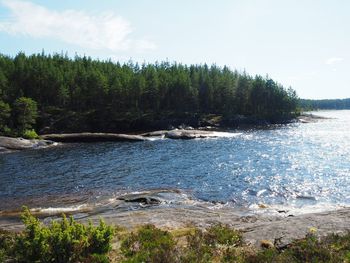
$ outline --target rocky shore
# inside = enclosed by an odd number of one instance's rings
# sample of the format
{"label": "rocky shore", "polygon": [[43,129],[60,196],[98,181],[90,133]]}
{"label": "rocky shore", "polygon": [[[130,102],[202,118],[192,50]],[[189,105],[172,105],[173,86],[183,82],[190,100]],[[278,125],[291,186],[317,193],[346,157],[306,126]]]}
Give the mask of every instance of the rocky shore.
{"label": "rocky shore", "polygon": [[329,119],[329,118],[313,114],[309,113],[304,113],[302,114],[296,118],[297,121],[301,123],[312,123],[320,121]]}
{"label": "rocky shore", "polygon": [[[135,134],[109,133],[97,133],[85,132],[77,133],[47,134],[41,135],[41,139],[29,140],[21,138],[13,138],[0,136],[0,152],[7,152],[30,149],[36,149],[45,148],[50,146],[57,145],[56,142],[63,142],[67,143],[78,142],[98,142],[107,141],[130,142],[144,141],[151,140],[155,138],[182,139],[214,138],[217,137],[235,137],[240,133],[226,132],[220,131],[219,126],[215,125],[213,126],[199,127],[197,130],[190,127],[176,129],[155,131],[143,133]],[[315,122],[326,119],[326,118],[310,114],[303,114],[294,120],[297,122],[306,123]]]}
{"label": "rocky shore", "polygon": [[230,137],[235,135],[236,133],[209,131],[204,130],[184,129],[176,129],[168,131],[166,130],[157,131],[135,135],[125,134],[103,133],[82,133],[60,134],[52,134],[42,135],[42,139],[51,140],[57,142],[86,142],[109,141],[143,141],[152,140],[152,138],[184,139],[210,138],[217,137],[226,136]]}
{"label": "rocky shore", "polygon": [[246,243],[259,248],[263,240],[268,241],[278,248],[283,248],[295,240],[303,238],[314,228],[319,236],[325,236],[334,233],[343,234],[350,232],[350,208],[346,208],[330,211],[297,215],[273,214],[259,214],[253,213],[247,209],[240,208],[236,208],[219,204],[183,202],[179,205],[175,203],[165,206],[160,204],[164,203],[163,195],[155,194],[151,192],[151,194],[139,194],[126,196],[121,199],[126,202],[134,202],[142,206],[140,209],[126,210],[115,212],[108,210],[97,215],[92,214],[81,220],[86,222],[86,220],[91,219],[97,223],[101,215],[109,224],[118,225],[131,229],[144,224],[153,224],[158,227],[171,230],[185,228],[191,226],[202,228],[206,228],[216,223],[223,223],[242,231],[244,240]]}
{"label": "rocky shore", "polygon": [[57,145],[57,143],[53,141],[49,140],[38,140],[40,139],[29,140],[21,138],[15,138],[0,136],[0,153],[3,152],[9,152],[21,150],[36,149],[40,149],[50,147],[56,145]]}
{"label": "rocky shore", "polygon": [[236,135],[236,133],[218,132],[213,131],[176,129],[175,130],[165,131],[158,131],[140,134],[139,135],[107,133],[90,133],[86,132],[82,133],[56,134],[50,134],[42,135],[40,139],[29,140],[21,138],[15,138],[0,136],[0,152],[7,152],[32,149],[41,149],[56,145],[59,142],[69,143],[88,142],[101,142],[106,141],[129,142],[145,141],[154,139],[155,138],[184,139],[190,139],[215,137],[226,136],[231,137]]}
{"label": "rocky shore", "polygon": [[[260,248],[262,241],[268,242],[278,248],[283,248],[295,240],[303,238],[312,229],[316,231],[319,236],[324,236],[334,233],[340,234],[350,232],[350,208],[346,208],[330,211],[297,215],[273,214],[258,214],[243,208],[236,208],[229,206],[204,202],[196,202],[185,197],[178,190],[149,191],[133,194],[122,195],[97,206],[82,206],[80,210],[69,211],[69,209],[64,210],[67,214],[71,215],[79,221],[85,223],[91,220],[97,224],[101,217],[110,225],[121,226],[131,230],[141,225],[152,224],[160,228],[170,230],[177,230],[190,227],[206,228],[217,223],[223,223],[241,231],[245,242],[255,247]],[[20,211],[0,211],[0,228],[12,231],[19,231],[24,228],[19,219]],[[33,214],[40,217],[45,223],[60,216],[63,211],[52,209],[32,209]]]}
{"label": "rocky shore", "polygon": [[[255,247],[260,247],[263,240],[268,241],[278,248],[283,248],[295,240],[303,238],[314,228],[319,236],[325,236],[333,233],[342,234],[348,233],[350,229],[350,208],[319,213],[307,214],[290,217],[265,216],[251,215],[243,216],[233,209],[224,208],[216,209],[211,209],[203,207],[195,207],[169,208],[146,208],[141,210],[131,211],[122,211],[117,213],[95,214],[84,217],[84,213],[77,214],[77,220],[86,223],[90,220],[97,224],[99,219],[103,218],[108,224],[125,227],[131,230],[139,226],[147,224],[152,224],[158,227],[169,230],[175,230],[194,226],[201,228],[205,228],[216,223],[223,223],[242,231],[245,242]],[[11,219],[0,216],[0,228],[12,231],[19,231],[24,228],[17,216],[12,216]],[[48,223],[49,217],[43,221]]]}

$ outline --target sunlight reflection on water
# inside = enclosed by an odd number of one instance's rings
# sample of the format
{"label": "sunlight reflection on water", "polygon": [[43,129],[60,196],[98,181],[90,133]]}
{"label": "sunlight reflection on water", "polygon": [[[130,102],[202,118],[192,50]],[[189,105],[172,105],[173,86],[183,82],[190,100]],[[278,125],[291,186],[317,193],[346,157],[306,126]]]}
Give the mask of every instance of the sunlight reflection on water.
{"label": "sunlight reflection on water", "polygon": [[[183,140],[160,140],[130,143],[119,143],[115,142],[83,144],[69,144],[55,148],[6,154],[0,155],[0,209],[8,209],[22,204],[24,200],[31,200],[36,206],[43,202],[59,205],[61,197],[65,196],[64,203],[67,196],[74,196],[73,200],[78,200],[81,195],[84,202],[97,199],[101,195],[106,196],[124,192],[163,188],[179,188],[199,200],[228,203],[234,206],[251,207],[262,203],[270,205],[303,207],[309,205],[350,205],[350,111],[328,111],[315,113],[330,118],[315,123],[301,124],[292,124],[269,129],[245,131],[238,136],[212,139]],[[48,200],[47,196],[56,196]]]}

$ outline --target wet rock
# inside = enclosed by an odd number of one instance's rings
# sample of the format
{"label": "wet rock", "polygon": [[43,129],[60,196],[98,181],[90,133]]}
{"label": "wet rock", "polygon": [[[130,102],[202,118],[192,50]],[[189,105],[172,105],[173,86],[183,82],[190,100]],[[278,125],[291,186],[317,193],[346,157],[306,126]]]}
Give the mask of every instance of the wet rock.
{"label": "wet rock", "polygon": [[179,130],[174,130],[168,131],[165,135],[166,138],[175,139],[191,139],[202,138],[213,137],[217,137],[217,136],[214,132],[210,131],[198,130],[187,130],[181,129]]}
{"label": "wet rock", "polygon": [[137,198],[123,199],[120,200],[124,200],[126,202],[134,202],[146,205],[156,205],[161,203],[162,202],[158,199],[151,197],[135,197]]}
{"label": "wet rock", "polygon": [[128,203],[137,203],[143,205],[157,205],[162,203],[162,200],[158,197],[157,196],[157,192],[143,192],[145,193],[135,194],[129,194],[118,197],[117,200],[121,200]]}

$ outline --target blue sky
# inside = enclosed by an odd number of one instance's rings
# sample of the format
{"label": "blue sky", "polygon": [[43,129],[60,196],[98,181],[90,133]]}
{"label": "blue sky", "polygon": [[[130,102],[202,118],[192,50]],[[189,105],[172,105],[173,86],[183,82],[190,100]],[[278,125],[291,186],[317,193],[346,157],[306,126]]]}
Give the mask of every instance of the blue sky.
{"label": "blue sky", "polygon": [[287,87],[292,86],[301,98],[345,98],[350,96],[350,1],[344,0],[238,0],[113,0],[59,0],[53,1],[45,0],[0,0],[0,53],[14,55],[21,51],[31,54],[41,52],[42,48],[48,53],[65,51],[73,57],[75,53],[89,55],[95,58],[125,61],[152,62],[166,60],[189,64],[214,63],[220,66],[226,65],[233,69],[244,70],[251,74],[268,75]]}

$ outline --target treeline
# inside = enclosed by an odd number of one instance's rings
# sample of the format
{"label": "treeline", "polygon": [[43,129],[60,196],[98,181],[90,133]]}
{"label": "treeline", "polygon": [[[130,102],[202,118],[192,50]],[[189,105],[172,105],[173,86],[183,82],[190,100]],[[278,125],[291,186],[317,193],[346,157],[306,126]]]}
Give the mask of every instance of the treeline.
{"label": "treeline", "polygon": [[132,62],[123,64],[116,62],[94,60],[87,56],[70,58],[66,55],[58,54],[53,55],[39,54],[27,56],[22,52],[14,57],[0,55],[0,129],[2,134],[13,132],[21,133],[32,128],[42,132],[53,131],[65,132],[70,131],[115,131],[147,128],[147,123],[166,119],[203,116],[209,114],[216,114],[228,118],[234,116],[247,116],[272,121],[288,118],[296,111],[298,99],[294,90],[285,88],[268,77],[254,76],[214,65],[186,65],[166,62],[140,65]]}
{"label": "treeline", "polygon": [[317,100],[313,100],[301,99],[300,102],[300,106],[304,109],[308,110],[327,109],[334,109],[338,110],[345,109],[350,109],[350,98],[346,98],[348,99],[331,99]]}

